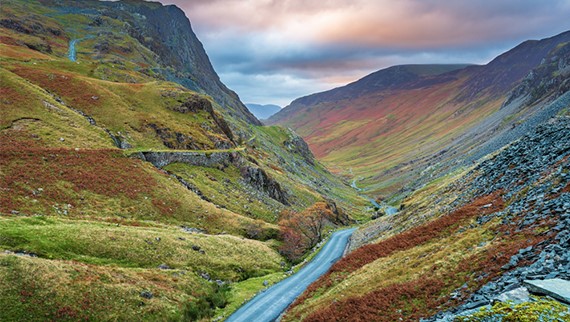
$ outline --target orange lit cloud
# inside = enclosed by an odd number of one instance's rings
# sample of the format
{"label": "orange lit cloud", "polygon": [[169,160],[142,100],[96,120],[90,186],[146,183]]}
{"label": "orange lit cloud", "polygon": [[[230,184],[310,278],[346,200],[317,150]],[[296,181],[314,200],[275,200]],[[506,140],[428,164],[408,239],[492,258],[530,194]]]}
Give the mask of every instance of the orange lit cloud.
{"label": "orange lit cloud", "polygon": [[199,1],[169,0],[186,11],[192,21],[202,29],[216,30],[223,33],[228,28],[241,32],[264,32],[292,41],[308,41],[322,43],[345,43],[372,46],[394,46],[408,48],[421,48],[471,44],[478,41],[499,40],[507,36],[520,36],[557,22],[561,31],[570,24],[564,22],[570,13],[570,1],[527,1],[503,0],[481,1],[409,0],[330,0],[316,1],[294,0],[283,1],[271,0],[221,0]]}

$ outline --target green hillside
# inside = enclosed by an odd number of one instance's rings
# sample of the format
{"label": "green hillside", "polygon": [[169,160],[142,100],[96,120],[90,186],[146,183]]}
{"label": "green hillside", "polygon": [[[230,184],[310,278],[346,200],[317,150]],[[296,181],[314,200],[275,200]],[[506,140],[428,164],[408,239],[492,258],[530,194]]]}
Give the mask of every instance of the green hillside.
{"label": "green hillside", "polygon": [[[292,264],[277,251],[282,244],[278,222],[282,211],[300,212],[322,201],[354,219],[368,218],[367,201],[316,161],[297,135],[279,127],[262,127],[235,95],[220,82],[184,15],[175,7],[136,1],[109,3],[94,1],[28,1],[10,0],[2,2],[0,18],[0,192],[0,321],[31,320],[128,320],[135,316],[142,320],[187,320],[224,316],[263,287],[263,280],[275,281],[283,277]],[[163,14],[173,17],[169,28],[181,27],[172,46],[180,46],[179,54],[165,54],[156,29],[149,22]],[[158,164],[173,156],[176,161]],[[69,45],[75,40],[75,56]],[[176,72],[185,60],[188,66]]]}

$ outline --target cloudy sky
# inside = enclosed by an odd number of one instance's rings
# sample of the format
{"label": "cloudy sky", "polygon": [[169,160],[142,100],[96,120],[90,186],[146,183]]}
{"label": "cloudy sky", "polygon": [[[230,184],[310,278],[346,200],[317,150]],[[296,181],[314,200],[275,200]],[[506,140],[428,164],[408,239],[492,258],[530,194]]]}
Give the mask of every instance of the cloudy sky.
{"label": "cloudy sky", "polygon": [[185,11],[223,82],[238,93],[244,102],[253,103],[286,105],[297,97],[343,85],[379,69],[398,64],[425,63],[486,63],[499,54],[528,39],[539,39],[555,35],[570,28],[570,0],[316,0],[159,0],[165,4],[176,4]]}

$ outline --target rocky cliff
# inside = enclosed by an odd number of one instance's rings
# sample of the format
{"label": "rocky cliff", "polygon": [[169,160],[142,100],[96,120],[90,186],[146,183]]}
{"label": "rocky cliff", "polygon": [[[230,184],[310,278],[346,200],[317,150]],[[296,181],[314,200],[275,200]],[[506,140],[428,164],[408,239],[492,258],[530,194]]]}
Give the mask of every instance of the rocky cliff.
{"label": "rocky cliff", "polygon": [[[157,2],[143,2],[134,0],[112,1],[88,1],[46,0],[41,2],[62,13],[80,13],[87,14],[92,17],[94,26],[105,24],[107,17],[124,22],[123,30],[153,52],[160,65],[154,67],[153,71],[162,75],[165,79],[179,83],[189,88],[209,95],[223,108],[222,112],[238,120],[244,120],[247,124],[262,125],[249,111],[239,99],[236,93],[227,88],[220,80],[213,68],[202,44],[193,32],[190,21],[181,9],[173,5],[163,5]],[[99,48],[104,48],[109,45],[102,43]]]}

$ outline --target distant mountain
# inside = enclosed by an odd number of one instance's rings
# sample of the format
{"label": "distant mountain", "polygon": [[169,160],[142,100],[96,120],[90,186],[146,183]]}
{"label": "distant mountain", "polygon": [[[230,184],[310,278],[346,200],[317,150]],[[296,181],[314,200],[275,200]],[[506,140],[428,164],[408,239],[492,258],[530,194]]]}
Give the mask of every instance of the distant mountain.
{"label": "distant mountain", "polygon": [[251,103],[247,103],[245,104],[251,113],[253,113],[259,120],[267,119],[281,110],[281,107],[277,105],[269,104],[263,105]]}
{"label": "distant mountain", "polygon": [[[470,65],[464,64],[436,65],[402,65],[394,66],[375,72],[347,85],[327,91],[306,96],[293,101],[291,106],[300,105],[312,105],[325,102],[330,102],[348,99],[354,99],[372,93],[384,90],[403,88],[417,88],[427,85],[424,80],[433,79],[439,82],[444,82],[447,78],[443,77],[432,77],[456,70],[465,68]],[[423,80],[425,82],[417,82]]]}
{"label": "distant mountain", "polygon": [[[308,142],[311,149],[320,160],[337,171],[358,178],[361,187],[369,187],[374,194],[390,195],[410,189],[404,187],[413,182],[419,184],[418,175],[425,171],[445,173],[448,168],[445,162],[459,157],[465,162],[481,156],[519,137],[522,133],[506,134],[530,120],[554,100],[568,91],[568,68],[565,60],[570,35],[568,31],[551,38],[527,41],[498,57],[486,65],[412,65],[396,66],[378,71],[348,85],[297,99],[267,121],[268,124],[281,124],[292,128]],[[534,82],[544,84],[538,88],[534,86]],[[488,141],[498,136],[501,140]]]}

